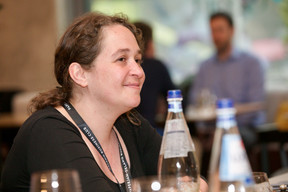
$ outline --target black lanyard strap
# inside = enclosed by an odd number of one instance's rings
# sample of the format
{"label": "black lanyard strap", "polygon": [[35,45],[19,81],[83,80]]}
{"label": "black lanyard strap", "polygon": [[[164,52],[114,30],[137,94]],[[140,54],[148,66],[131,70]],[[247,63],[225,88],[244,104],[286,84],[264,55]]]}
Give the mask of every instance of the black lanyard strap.
{"label": "black lanyard strap", "polygon": [[123,149],[119,140],[118,136],[113,128],[113,132],[114,131],[118,141],[119,150],[121,163],[123,171],[125,183],[126,189],[127,192],[132,192],[131,179],[132,178],[130,173],[130,169],[124,154]]}
{"label": "black lanyard strap", "polygon": [[[92,131],[82,118],[75,109],[70,103],[64,103],[63,107],[64,107],[70,116],[75,122],[80,129],[89,140],[92,143],[99,153],[104,160],[109,170],[117,182],[121,191],[121,192],[125,192],[124,191],[114,173],[107,158],[103,149],[96,137]],[[118,143],[120,158],[122,168],[125,182],[126,190],[128,192],[132,192],[131,180],[131,176],[129,166],[125,157],[125,155],[119,139],[117,134],[113,128],[113,130],[116,136]]]}

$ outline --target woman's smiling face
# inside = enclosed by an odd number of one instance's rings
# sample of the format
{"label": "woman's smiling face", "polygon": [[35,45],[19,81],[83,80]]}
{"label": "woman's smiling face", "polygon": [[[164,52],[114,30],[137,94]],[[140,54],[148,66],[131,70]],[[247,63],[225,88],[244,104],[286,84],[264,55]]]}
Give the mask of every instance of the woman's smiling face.
{"label": "woman's smiling face", "polygon": [[145,79],[145,75],[141,66],[142,58],[141,51],[135,37],[129,29],[121,25],[112,25],[103,28],[102,35],[101,52],[93,62],[93,66],[89,72],[89,81],[88,86],[91,92],[95,96],[97,100],[113,106],[115,107],[120,106],[124,107],[128,110],[138,106],[140,102],[140,92]]}

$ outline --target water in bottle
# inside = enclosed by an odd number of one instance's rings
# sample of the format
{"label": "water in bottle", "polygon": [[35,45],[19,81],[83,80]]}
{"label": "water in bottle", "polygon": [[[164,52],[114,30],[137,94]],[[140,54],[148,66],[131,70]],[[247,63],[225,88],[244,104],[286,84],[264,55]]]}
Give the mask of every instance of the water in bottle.
{"label": "water in bottle", "polygon": [[184,192],[189,191],[198,191],[199,187],[199,179],[200,181],[199,172],[198,161],[195,152],[195,147],[193,142],[183,113],[182,106],[182,95],[180,90],[169,90],[167,99],[168,103],[168,112],[165,125],[164,133],[162,141],[158,164],[158,173],[161,178],[175,176],[175,179],[177,179],[178,187],[178,191]]}
{"label": "water in bottle", "polygon": [[242,139],[239,132],[235,118],[235,111],[232,100],[228,99],[221,99],[217,101],[217,121],[212,150],[210,162],[209,173],[209,192],[231,191],[236,192],[240,192],[251,191],[254,183],[251,168]]}

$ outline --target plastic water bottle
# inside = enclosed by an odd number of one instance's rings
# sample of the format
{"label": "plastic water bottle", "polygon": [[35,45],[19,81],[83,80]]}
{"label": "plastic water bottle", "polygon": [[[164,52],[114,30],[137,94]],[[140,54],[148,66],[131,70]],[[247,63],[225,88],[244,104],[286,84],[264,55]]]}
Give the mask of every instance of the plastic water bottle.
{"label": "plastic water bottle", "polygon": [[208,177],[209,181],[209,192],[213,192],[228,191],[238,192],[253,191],[252,186],[254,183],[251,168],[242,139],[239,132],[235,118],[235,111],[232,100],[228,99],[221,99],[217,101],[217,121],[212,150],[210,162],[209,173]]}
{"label": "plastic water bottle", "polygon": [[167,99],[168,103],[168,110],[161,147],[158,164],[158,173],[162,179],[170,177],[175,177],[177,180],[177,185],[178,191],[198,191],[200,178],[199,173],[198,161],[195,152],[195,147],[193,142],[185,119],[183,114],[182,105],[182,97],[181,90],[169,90]]}

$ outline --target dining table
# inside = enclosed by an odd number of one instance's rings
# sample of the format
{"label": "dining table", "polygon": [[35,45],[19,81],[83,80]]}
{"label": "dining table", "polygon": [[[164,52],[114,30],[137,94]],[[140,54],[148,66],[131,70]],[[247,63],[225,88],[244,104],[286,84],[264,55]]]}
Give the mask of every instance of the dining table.
{"label": "dining table", "polygon": [[1,129],[14,128],[19,128],[27,118],[29,116],[27,115],[18,115],[11,113],[0,113],[0,131]]}
{"label": "dining table", "polygon": [[[185,111],[185,115],[186,121],[191,122],[203,121],[207,121],[216,120],[217,116],[217,111],[216,104],[214,105],[206,105],[202,106],[192,105],[188,105],[188,106]],[[265,109],[265,106],[263,102],[250,102],[252,103],[236,104],[234,105],[235,111],[236,116],[241,114],[245,114],[249,113],[254,112]]]}

